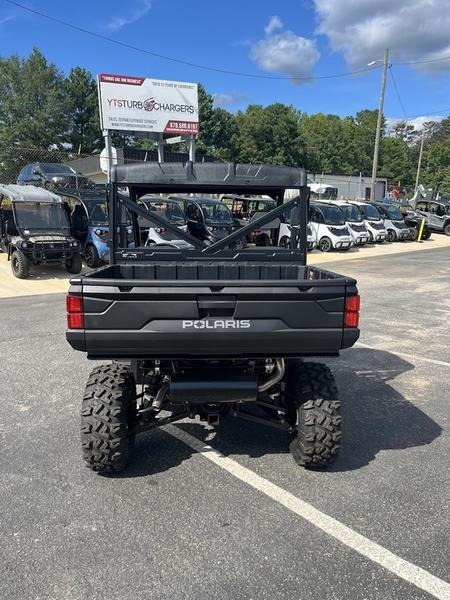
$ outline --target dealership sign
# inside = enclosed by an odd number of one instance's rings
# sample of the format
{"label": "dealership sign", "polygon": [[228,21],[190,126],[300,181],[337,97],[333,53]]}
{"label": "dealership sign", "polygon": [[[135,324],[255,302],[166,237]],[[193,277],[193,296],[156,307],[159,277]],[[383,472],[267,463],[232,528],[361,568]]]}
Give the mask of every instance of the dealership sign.
{"label": "dealership sign", "polygon": [[159,80],[110,74],[99,74],[98,79],[98,86],[102,129],[122,131],[183,134],[197,134],[199,130],[198,105],[198,95],[197,84]]}

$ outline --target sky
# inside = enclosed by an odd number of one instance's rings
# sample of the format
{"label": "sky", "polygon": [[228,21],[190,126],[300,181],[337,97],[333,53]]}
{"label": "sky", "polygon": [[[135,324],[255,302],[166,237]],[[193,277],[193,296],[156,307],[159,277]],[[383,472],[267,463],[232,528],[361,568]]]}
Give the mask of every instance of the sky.
{"label": "sky", "polygon": [[[378,107],[382,69],[381,64],[385,48],[389,48],[391,65],[386,90],[385,115],[391,123],[406,117],[416,124],[450,115],[450,12],[447,0],[276,0],[229,0],[222,2],[208,0],[79,0],[75,3],[52,0],[18,0],[19,4],[100,35],[140,49],[209,68],[199,68],[115,44],[70,28],[27,11],[4,0],[0,0],[0,24],[1,54],[4,58],[14,53],[24,57],[35,47],[67,74],[74,65],[83,67],[95,74],[103,72],[202,83],[215,99],[215,104],[233,112],[252,104],[285,103],[307,113],[323,112],[347,116],[366,108],[373,109]],[[362,72],[342,77],[329,76],[356,72]],[[377,60],[372,68],[366,65]],[[213,69],[235,72],[224,73]]]}

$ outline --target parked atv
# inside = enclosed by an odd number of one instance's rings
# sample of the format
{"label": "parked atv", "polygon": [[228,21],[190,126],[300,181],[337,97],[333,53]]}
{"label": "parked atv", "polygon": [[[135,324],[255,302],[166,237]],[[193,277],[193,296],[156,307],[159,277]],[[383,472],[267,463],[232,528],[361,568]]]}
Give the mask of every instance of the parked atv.
{"label": "parked atv", "polygon": [[42,188],[37,188],[33,186],[5,185],[0,184],[0,249],[7,253],[14,276],[21,279],[27,279],[31,265],[50,264],[64,264],[69,273],[76,274],[81,271],[82,264],[78,241],[73,238],[70,233],[70,225],[60,197]]}

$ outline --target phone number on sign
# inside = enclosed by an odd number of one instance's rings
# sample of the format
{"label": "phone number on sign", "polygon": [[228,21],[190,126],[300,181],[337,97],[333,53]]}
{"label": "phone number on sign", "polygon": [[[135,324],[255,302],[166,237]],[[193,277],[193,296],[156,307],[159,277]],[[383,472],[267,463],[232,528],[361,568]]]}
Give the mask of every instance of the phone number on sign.
{"label": "phone number on sign", "polygon": [[171,132],[184,133],[182,132],[191,133],[198,133],[198,123],[193,122],[181,121],[169,121],[166,126],[165,132]]}

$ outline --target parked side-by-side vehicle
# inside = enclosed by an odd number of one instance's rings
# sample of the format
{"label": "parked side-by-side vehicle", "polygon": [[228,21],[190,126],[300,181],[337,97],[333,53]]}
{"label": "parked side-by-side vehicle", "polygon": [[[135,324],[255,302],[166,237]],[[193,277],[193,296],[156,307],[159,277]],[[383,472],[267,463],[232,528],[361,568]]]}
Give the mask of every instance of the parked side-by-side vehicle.
{"label": "parked side-by-side vehicle", "polygon": [[426,216],[427,218],[428,227],[432,230],[445,233],[445,234],[450,236],[450,202],[446,200],[420,200],[415,204],[415,209]]}
{"label": "parked side-by-side vehicle", "polygon": [[32,265],[50,264],[54,265],[63,264],[69,273],[75,274],[80,272],[82,265],[79,243],[72,235],[70,224],[61,197],[40,187],[12,185],[0,185],[0,249],[7,254],[14,276],[21,279],[27,278]]}
{"label": "parked side-by-side vehicle", "polygon": [[402,214],[404,220],[410,231],[410,239],[413,241],[417,240],[419,236],[419,232],[421,231],[421,240],[427,240],[431,236],[431,232],[427,217],[414,209],[410,204],[396,204]]}
{"label": "parked side-by-side vehicle", "polygon": [[[113,167],[110,209],[111,264],[72,278],[67,303],[67,340],[73,348],[98,361],[88,379],[81,409],[81,446],[87,467],[101,473],[118,473],[128,465],[136,435],[184,418],[199,418],[216,427],[226,417],[268,422],[290,433],[290,449],[297,464],[310,468],[324,467],[335,460],[341,443],[341,423],[339,394],[331,370],[315,357],[335,356],[358,341],[360,300],[355,279],[307,265],[306,233],[308,213],[308,193],[305,170],[279,166],[188,162],[184,164],[149,163]],[[180,229],[154,211],[144,209],[138,201],[147,194],[200,194],[183,201],[187,212],[191,205],[204,216],[188,212],[196,226],[227,226],[226,234],[213,244],[203,228],[198,238]],[[269,195],[275,201],[276,207],[245,226],[234,229],[225,203],[206,199],[205,194]],[[135,246],[131,252],[123,232],[128,228],[125,210],[166,228],[194,246],[189,249],[140,245],[139,221],[132,217]],[[247,235],[279,217],[290,210],[292,239],[290,247],[244,245]],[[284,190],[298,189],[296,197],[284,203]],[[126,185],[129,196],[119,196]],[[341,209],[324,206],[321,211]]]}

